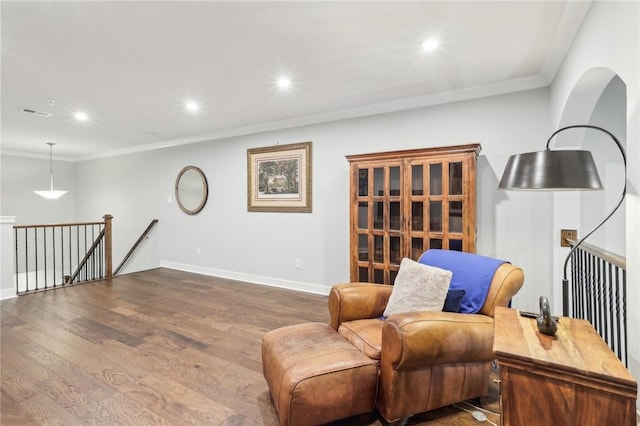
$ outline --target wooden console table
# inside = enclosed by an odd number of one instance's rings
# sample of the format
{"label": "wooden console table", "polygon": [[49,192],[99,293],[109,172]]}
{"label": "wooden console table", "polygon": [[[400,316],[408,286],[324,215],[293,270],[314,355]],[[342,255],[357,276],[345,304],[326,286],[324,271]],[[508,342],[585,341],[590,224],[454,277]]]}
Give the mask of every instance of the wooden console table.
{"label": "wooden console table", "polygon": [[636,426],[636,414],[637,382],[588,322],[584,320],[561,317],[556,335],[552,337],[538,333],[535,319],[521,317],[518,310],[496,307],[494,329],[494,350],[500,368],[501,390],[501,426],[508,426],[590,426],[616,425],[621,426]]}

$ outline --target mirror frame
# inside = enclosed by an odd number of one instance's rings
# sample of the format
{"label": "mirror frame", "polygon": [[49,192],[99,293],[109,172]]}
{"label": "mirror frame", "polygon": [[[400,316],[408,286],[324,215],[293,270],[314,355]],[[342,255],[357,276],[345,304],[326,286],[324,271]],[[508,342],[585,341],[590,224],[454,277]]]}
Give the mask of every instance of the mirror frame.
{"label": "mirror frame", "polygon": [[[205,175],[199,167],[193,166],[185,166],[179,173],[176,179],[175,184],[175,197],[178,204],[181,210],[185,213],[190,215],[194,215],[198,213],[202,210],[206,203],[208,198],[208,183]],[[179,191],[179,187],[180,181],[182,177],[186,172],[191,170],[195,171],[200,177],[202,181],[203,191],[202,197],[199,205],[193,209],[189,209],[183,205],[180,199]]]}

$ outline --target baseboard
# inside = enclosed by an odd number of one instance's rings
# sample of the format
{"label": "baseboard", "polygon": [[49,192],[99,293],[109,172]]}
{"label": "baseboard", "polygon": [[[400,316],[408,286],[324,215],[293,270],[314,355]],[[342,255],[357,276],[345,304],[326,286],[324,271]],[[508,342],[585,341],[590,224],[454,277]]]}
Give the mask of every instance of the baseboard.
{"label": "baseboard", "polygon": [[17,297],[15,289],[0,289],[0,300],[3,300],[12,298]]}
{"label": "baseboard", "polygon": [[325,295],[329,294],[330,288],[316,284],[286,280],[238,272],[185,264],[165,261],[161,261],[161,267],[210,276],[248,282],[256,284],[293,290],[316,294]]}

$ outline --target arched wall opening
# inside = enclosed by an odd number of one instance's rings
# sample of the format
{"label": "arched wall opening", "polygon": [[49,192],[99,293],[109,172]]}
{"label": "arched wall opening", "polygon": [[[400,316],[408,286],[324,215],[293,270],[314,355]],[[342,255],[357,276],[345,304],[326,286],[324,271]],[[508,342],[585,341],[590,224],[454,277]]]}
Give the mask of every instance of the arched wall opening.
{"label": "arched wall opening", "polygon": [[[557,140],[552,143],[551,148],[578,148],[587,150],[592,152],[604,189],[600,191],[566,192],[554,193],[554,235],[560,236],[560,229],[577,229],[579,239],[588,233],[608,215],[620,199],[624,185],[625,170],[620,152],[615,143],[604,133],[590,129],[572,129],[559,134]],[[591,69],[582,75],[571,91],[564,108],[560,122],[560,127],[576,124],[588,124],[601,127],[614,134],[626,149],[627,135],[627,87],[623,80],[611,70],[600,67]],[[586,242],[622,256],[626,255],[626,207],[624,202],[615,213],[601,228],[588,238]],[[554,255],[554,276],[561,278],[564,260],[570,249],[555,246]],[[554,281],[554,309],[561,311],[561,288],[559,279]]]}

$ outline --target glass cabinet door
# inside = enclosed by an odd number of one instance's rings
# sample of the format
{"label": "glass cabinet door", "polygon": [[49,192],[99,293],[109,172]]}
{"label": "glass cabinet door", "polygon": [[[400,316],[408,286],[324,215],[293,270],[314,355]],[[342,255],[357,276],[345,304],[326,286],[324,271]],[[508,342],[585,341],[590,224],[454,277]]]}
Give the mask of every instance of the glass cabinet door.
{"label": "glass cabinet door", "polygon": [[403,218],[401,198],[402,194],[402,174],[401,163],[395,164],[376,164],[359,166],[357,170],[358,190],[357,202],[358,207],[356,213],[358,254],[357,259],[357,273],[359,281],[382,283],[392,283],[400,264],[403,254],[403,240],[401,234],[403,223]]}
{"label": "glass cabinet door", "polygon": [[410,217],[410,246],[407,251],[413,260],[417,260],[423,252],[431,248],[446,249],[462,251],[466,248],[464,244],[464,225],[465,221],[463,205],[465,196],[463,166],[463,161],[432,161],[416,162],[411,164],[410,178],[411,184],[409,213]]}

